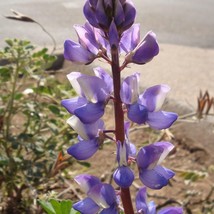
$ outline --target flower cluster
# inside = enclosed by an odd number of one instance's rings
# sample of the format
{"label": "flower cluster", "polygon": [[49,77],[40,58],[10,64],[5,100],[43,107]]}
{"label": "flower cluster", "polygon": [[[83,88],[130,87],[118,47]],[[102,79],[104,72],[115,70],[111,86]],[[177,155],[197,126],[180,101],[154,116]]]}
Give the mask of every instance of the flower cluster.
{"label": "flower cluster", "polygon": [[[144,64],[152,60],[159,52],[159,48],[155,34],[150,30],[142,40],[140,38],[140,24],[134,24],[136,13],[134,5],[130,0],[87,0],[84,6],[84,14],[87,20],[84,26],[75,25],[75,29],[77,33],[79,41],[75,42],[70,40],[66,40],[64,46],[64,58],[74,63],[86,64],[90,64],[97,58],[101,58],[111,65],[112,72],[112,76],[100,67],[94,68],[94,75],[88,75],[77,72],[73,72],[67,75],[69,81],[77,93],[77,97],[63,100],[62,104],[72,116],[66,121],[78,134],[78,142],[70,147],[67,151],[73,157],[78,160],[85,160],[93,156],[104,142],[106,138],[111,139],[116,144],[116,157],[118,165],[113,174],[113,178],[115,182],[120,188],[120,192],[115,192],[114,188],[109,184],[102,183],[98,178],[90,175],[84,174],[78,176],[74,179],[81,187],[88,197],[74,204],[75,209],[84,214],[94,214],[98,213],[107,214],[118,214],[120,211],[120,198],[121,196],[125,214],[133,214],[134,212],[126,190],[131,186],[135,178],[135,175],[131,167],[131,163],[137,165],[140,180],[144,186],[138,192],[136,198],[136,209],[138,213],[151,214],[157,212],[154,203],[147,203],[146,198],[146,187],[153,189],[160,189],[168,184],[170,179],[174,176],[174,172],[162,166],[161,163],[175,146],[168,142],[157,142],[141,147],[138,152],[136,147],[129,139],[129,132],[130,122],[140,125],[145,124],[149,125],[152,129],[160,130],[169,128],[177,119],[177,114],[160,110],[163,104],[167,94],[170,90],[169,86],[161,84],[149,87],[141,94],[139,84],[140,74],[136,73],[127,77],[121,82],[120,74],[129,63]],[[115,111],[115,130],[106,130],[102,118],[105,112],[105,108],[109,100],[113,100]],[[167,213],[182,214],[182,208],[178,207],[174,208],[170,207],[162,209],[157,213],[162,214]],[[124,61],[120,64],[119,55],[125,54]],[[124,121],[124,113],[130,121]],[[111,131],[114,137],[108,135]]]}

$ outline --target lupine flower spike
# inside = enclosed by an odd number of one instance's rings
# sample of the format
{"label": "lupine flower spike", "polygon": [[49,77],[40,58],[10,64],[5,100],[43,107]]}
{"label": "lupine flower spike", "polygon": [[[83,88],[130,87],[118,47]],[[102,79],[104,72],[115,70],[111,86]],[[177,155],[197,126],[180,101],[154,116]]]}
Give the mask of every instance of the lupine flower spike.
{"label": "lupine flower spike", "polygon": [[[73,98],[63,100],[61,103],[72,116],[66,121],[78,134],[78,141],[69,147],[67,151],[71,156],[78,160],[86,160],[94,155],[107,138],[112,140],[116,149],[116,159],[118,165],[114,171],[113,176],[114,183],[119,187],[119,191],[115,192],[114,188],[111,184],[102,183],[99,178],[91,175],[85,174],[78,175],[74,179],[86,194],[86,198],[73,204],[73,208],[83,214],[118,214],[122,211],[126,214],[135,214],[132,204],[132,199],[129,188],[133,184],[135,177],[134,172],[131,168],[132,164],[136,164],[139,172],[139,179],[146,187],[142,187],[138,192],[136,198],[136,211],[140,214],[182,214],[183,210],[179,207],[167,207],[157,211],[154,202],[147,203],[146,188],[156,189],[160,189],[167,185],[175,173],[171,170],[162,166],[162,162],[174,147],[170,142],[155,142],[140,148],[137,153],[137,148],[130,140],[129,135],[130,121],[137,124],[147,124],[152,128],[158,130],[169,128],[176,120],[178,115],[172,112],[168,112],[161,110],[163,104],[167,94],[170,89],[168,85],[162,84],[149,87],[142,93],[140,93],[139,86],[139,73],[132,74],[121,81],[121,71],[130,63],[140,64],[141,65],[150,62],[159,52],[159,47],[155,33],[150,30],[142,40],[140,38],[140,24],[134,24],[136,14],[136,10],[131,0],[86,0],[83,10],[85,16],[87,20],[84,25],[74,25],[78,38],[78,43],[67,39],[64,44],[64,57],[73,63],[84,64],[91,64],[96,58],[101,58],[111,66],[112,72],[112,77],[100,67],[94,68],[94,76],[83,74],[79,72],[73,72],[67,75],[69,81],[76,92],[77,96]],[[114,104],[115,126],[112,130],[105,130],[104,123],[101,118],[104,114],[106,106],[111,98]],[[125,54],[124,61],[120,64],[121,60],[119,58],[121,54]],[[127,114],[129,121],[124,122],[124,114]],[[108,131],[115,135],[113,136],[107,136]]]}

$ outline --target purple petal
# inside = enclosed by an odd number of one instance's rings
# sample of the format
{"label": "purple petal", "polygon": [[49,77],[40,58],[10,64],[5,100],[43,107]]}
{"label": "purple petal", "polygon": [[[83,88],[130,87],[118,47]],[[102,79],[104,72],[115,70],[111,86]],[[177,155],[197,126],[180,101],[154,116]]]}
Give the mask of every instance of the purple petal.
{"label": "purple petal", "polygon": [[132,57],[132,62],[138,64],[144,64],[152,60],[154,56],[156,56],[159,52],[159,47],[156,39],[156,35],[152,32],[149,32],[145,37],[141,43],[136,47],[134,55]]}
{"label": "purple petal", "polygon": [[109,43],[106,39],[103,31],[97,28],[94,28],[94,33],[96,40],[101,47],[99,48],[102,49],[106,49],[107,51],[109,44]]}
{"label": "purple petal", "polygon": [[158,214],[183,214],[183,209],[180,207],[166,207],[168,208],[164,208],[159,211],[158,210]]}
{"label": "purple petal", "polygon": [[95,214],[99,211],[100,207],[90,198],[86,198],[78,202],[73,204],[73,208],[81,213],[88,214]]}
{"label": "purple petal", "polygon": [[125,121],[124,124],[125,135],[128,140],[129,138],[129,134],[130,122],[129,121]]}
{"label": "purple petal", "polygon": [[89,1],[93,8],[94,7],[95,8],[98,1],[99,0],[89,0]]}
{"label": "purple petal", "polygon": [[67,120],[67,122],[78,134],[82,139],[83,140],[93,139],[98,136],[98,132],[103,130],[104,128],[104,122],[101,120],[97,120],[96,122],[89,124],[85,124],[80,121],[78,117],[74,116],[73,116]]}
{"label": "purple petal", "polygon": [[139,168],[146,169],[151,169],[155,167],[160,164],[174,147],[171,143],[167,142],[157,142],[152,144],[151,144],[140,149],[137,156],[137,164]]}
{"label": "purple petal", "polygon": [[88,23],[87,23],[83,26],[75,25],[74,27],[78,35],[79,41],[79,42],[84,48],[89,50],[89,51],[95,55],[97,55],[99,51],[99,46],[95,38],[93,30],[90,24]]}
{"label": "purple petal", "polygon": [[142,213],[148,213],[147,198],[147,196],[146,187],[143,187],[142,189],[141,187],[137,193],[136,198],[136,206],[137,212]]}
{"label": "purple petal", "polygon": [[81,97],[74,97],[76,98],[66,99],[61,101],[61,105],[65,108],[66,108],[66,109],[70,114],[74,114],[74,111],[78,108],[82,107],[83,106],[88,102],[85,98]]}
{"label": "purple petal", "polygon": [[121,90],[120,92],[121,100],[126,104],[132,104],[137,101],[139,94],[139,78],[140,74],[139,73],[135,73],[135,74],[129,76],[125,78],[122,84]]}
{"label": "purple petal", "polygon": [[104,209],[99,213],[101,214],[119,214],[119,213],[116,206],[114,205],[111,206],[111,207]]}
{"label": "purple petal", "polygon": [[145,92],[139,96],[139,102],[147,107],[148,111],[152,112],[155,111],[159,111],[163,104],[165,100],[166,96],[170,89],[171,88],[167,85],[157,85],[152,87],[151,87],[145,90]]}
{"label": "purple petal", "polygon": [[127,30],[134,22],[136,14],[136,10],[132,2],[130,1],[126,1],[123,6],[124,10],[125,18],[125,20],[122,25],[123,31]]}
{"label": "purple petal", "polygon": [[119,37],[117,29],[115,24],[114,21],[112,21],[109,29],[109,41],[111,48],[117,48],[119,43]]}
{"label": "purple petal", "polygon": [[123,145],[120,141],[117,141],[117,159],[119,166],[125,165],[125,166],[127,165],[128,155],[128,144],[124,141]]}
{"label": "purple petal", "polygon": [[96,139],[80,141],[77,143],[73,145],[67,150],[68,154],[74,157],[75,159],[80,160],[85,160],[89,158],[94,155],[99,148],[98,142],[98,138],[94,138]]}
{"label": "purple petal", "polygon": [[66,40],[64,44],[64,55],[65,59],[69,60],[76,63],[84,64],[88,64],[92,62],[96,57],[97,56],[87,50],[83,47],[77,43],[74,42],[69,40]]}
{"label": "purple petal", "polygon": [[125,16],[121,2],[118,0],[116,0],[115,3],[115,12],[114,21],[117,26],[121,25],[124,21],[125,20]]}
{"label": "purple petal", "polygon": [[[95,15],[94,10],[91,6],[89,2],[90,1],[86,1],[86,2],[83,9],[84,14],[86,18],[92,26],[97,27],[95,28],[99,28],[99,26],[97,22],[96,16]],[[95,6],[94,4],[93,6]]]}
{"label": "purple petal", "polygon": [[138,124],[142,124],[146,122],[148,119],[148,112],[146,107],[137,103],[134,103],[134,104],[127,106],[128,111],[127,114],[128,118],[132,121]]}
{"label": "purple petal", "polygon": [[137,162],[138,168],[141,168],[142,170],[146,169],[145,170],[149,168],[150,169],[154,168],[157,164],[161,156],[164,151],[164,148],[161,146],[156,145],[154,144],[150,144],[150,145],[142,147],[138,153],[136,160]]}
{"label": "purple petal", "polygon": [[161,154],[157,163],[157,165],[161,164],[161,163],[172,150],[173,150],[174,146],[174,145],[169,142],[165,142],[163,141],[161,142],[157,142],[153,144],[153,145],[163,148],[163,152]]}
{"label": "purple petal", "polygon": [[100,1],[97,2],[96,11],[96,13],[95,14],[100,26],[102,26],[102,28],[108,28],[110,24],[109,20],[106,13],[105,14],[105,10],[104,6],[103,1],[98,0]]}
{"label": "purple petal", "polygon": [[106,92],[109,94],[111,94],[113,90],[113,80],[111,76],[105,71],[101,67],[97,67],[93,69],[96,76],[103,80],[105,82],[106,86]]}
{"label": "purple petal", "polygon": [[104,112],[104,104],[102,103],[88,103],[88,104],[81,107],[75,110],[74,113],[82,122],[88,124],[96,122],[99,119],[103,116]]}
{"label": "purple petal", "polygon": [[91,188],[89,192],[88,191],[88,196],[94,200],[97,204],[103,208],[108,208],[114,204],[115,204],[117,199],[116,196],[114,188],[109,184],[98,184]]}
{"label": "purple petal", "polygon": [[100,102],[104,102],[110,96],[109,94],[108,87],[103,80],[95,76],[90,76],[86,75],[78,78],[77,80],[86,98],[91,102],[95,103]]}
{"label": "purple petal", "polygon": [[131,157],[135,157],[136,155],[137,149],[136,151],[136,146],[132,143],[129,142],[128,145],[128,155]]}
{"label": "purple petal", "polygon": [[90,189],[94,186],[98,184],[102,184],[101,183],[100,179],[94,176],[87,174],[81,174],[77,176],[74,179],[84,192],[87,194]]}
{"label": "purple petal", "polygon": [[127,188],[131,186],[134,180],[134,174],[132,170],[129,167],[125,166],[122,166],[118,167],[115,171],[113,175],[114,180],[117,185],[123,188]]}
{"label": "purple petal", "polygon": [[147,122],[149,125],[151,127],[158,130],[170,128],[169,127],[177,120],[178,116],[177,114],[172,112],[159,111],[157,112],[149,112],[148,114],[148,118]]}
{"label": "purple petal", "polygon": [[142,183],[146,186],[152,189],[160,189],[168,184],[170,178],[172,178],[175,174],[174,172],[168,169],[161,166],[156,166],[156,167],[150,170],[146,170],[144,169],[139,171],[139,177]]}
{"label": "purple petal", "polygon": [[138,24],[134,24],[133,26],[124,32],[120,41],[120,44],[121,48],[126,52],[124,53],[129,53],[131,51],[135,49],[139,42],[140,38],[140,25]]}

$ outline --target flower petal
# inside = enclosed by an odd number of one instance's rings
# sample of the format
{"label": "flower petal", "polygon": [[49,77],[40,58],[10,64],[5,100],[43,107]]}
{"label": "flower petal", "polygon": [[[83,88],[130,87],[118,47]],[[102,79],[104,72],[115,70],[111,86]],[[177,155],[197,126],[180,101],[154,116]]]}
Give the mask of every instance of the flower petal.
{"label": "flower petal", "polygon": [[102,214],[119,214],[119,213],[116,206],[114,205],[113,205],[108,208],[104,209],[99,213]]}
{"label": "flower petal", "polygon": [[167,85],[163,85],[157,85],[149,88],[145,90],[145,92],[139,96],[139,103],[146,106],[148,110],[148,111],[152,112],[155,111],[159,111],[163,104],[165,100],[166,96],[170,89],[171,88]]}
{"label": "flower petal", "polygon": [[146,187],[143,187],[142,189],[141,187],[137,193],[136,198],[136,208],[138,213],[148,213],[147,198],[147,196]]}
{"label": "flower petal", "polygon": [[102,103],[89,103],[81,107],[76,109],[74,112],[74,113],[82,122],[87,124],[96,122],[99,119],[103,116],[104,112],[104,104]]}
{"label": "flower petal", "polygon": [[102,102],[106,101],[106,100],[109,96],[108,86],[106,84],[103,80],[98,77],[85,75],[78,78],[77,80],[85,96],[89,101],[93,103]]}
{"label": "flower petal", "polygon": [[169,142],[165,142],[163,141],[161,142],[157,142],[152,145],[154,145],[160,147],[161,147],[163,148],[163,152],[161,154],[157,163],[157,165],[161,164],[161,163],[172,150],[173,150],[174,146],[174,145]]}
{"label": "flower petal", "polygon": [[138,64],[144,64],[152,60],[154,56],[156,56],[159,52],[159,47],[156,39],[156,35],[152,32],[148,32],[143,41],[139,43],[139,44],[134,51],[134,53],[132,57],[132,62]]}
{"label": "flower petal", "polygon": [[99,131],[104,129],[104,122],[102,120],[98,120],[95,122],[90,124],[86,124],[82,123],[78,117],[75,116],[71,116],[67,121],[67,122],[78,134],[83,140],[93,139],[98,136],[98,133]]}
{"label": "flower petal", "polygon": [[113,80],[111,76],[103,69],[101,67],[97,67],[93,69],[96,76],[103,80],[104,81],[106,85],[106,90],[107,88],[106,92],[109,94],[111,94],[113,90]]}
{"label": "flower petal", "polygon": [[104,4],[103,1],[98,1],[96,6],[96,10],[95,14],[96,18],[98,21],[100,26],[102,26],[102,28],[108,28],[110,24],[110,22],[106,13],[105,12]]}
{"label": "flower petal", "polygon": [[99,211],[100,207],[90,198],[88,197],[78,202],[73,204],[73,208],[81,213],[88,214],[95,214]]}
{"label": "flower petal", "polygon": [[79,108],[83,106],[88,102],[85,98],[81,97],[74,97],[76,98],[66,99],[61,101],[61,105],[65,108],[66,108],[66,109],[70,114],[74,114],[74,111]]}
{"label": "flower petal", "polygon": [[138,100],[139,92],[139,78],[140,74],[139,73],[135,73],[135,74],[129,76],[125,78],[122,84],[121,90],[120,92],[121,100],[126,104],[132,104]]}
{"label": "flower petal", "polygon": [[123,188],[127,188],[131,186],[134,180],[134,174],[132,170],[129,167],[125,166],[122,166],[118,167],[115,171],[113,175],[114,180],[117,185]]}
{"label": "flower petal", "polygon": [[109,41],[111,48],[117,48],[119,43],[119,37],[117,29],[115,24],[114,21],[112,21],[109,29]]}
{"label": "flower petal", "polygon": [[139,176],[142,183],[146,186],[152,189],[160,189],[168,184],[170,178],[172,178],[175,174],[174,172],[168,169],[161,166],[156,166],[156,167],[150,170],[144,170],[146,169],[141,170],[140,168]]}
{"label": "flower petal", "polygon": [[158,214],[183,214],[183,209],[180,207],[166,207],[168,208],[164,208],[159,211],[158,210]]}
{"label": "flower petal", "polygon": [[67,77],[70,83],[76,92],[79,96],[84,96],[84,94],[83,94],[80,86],[77,80],[78,77],[83,76],[85,75],[79,72],[72,72],[68,74]]}
{"label": "flower petal", "polygon": [[148,118],[148,112],[146,107],[142,105],[141,105],[136,102],[136,103],[133,104],[128,106],[127,107],[128,110],[127,115],[130,120],[138,124],[142,124],[146,122],[147,122]]}
{"label": "flower petal", "polygon": [[169,127],[177,120],[178,116],[177,114],[172,112],[159,111],[157,112],[149,112],[148,114],[148,118],[147,122],[149,125],[151,127],[158,130],[170,128]]}
{"label": "flower petal", "polygon": [[[83,9],[84,14],[86,18],[92,26],[97,27],[95,28],[99,28],[99,25],[98,25],[96,17],[94,12],[94,8],[92,8],[89,2],[90,1],[86,1],[86,2]],[[94,4],[93,6],[95,6]]]}
{"label": "flower petal", "polygon": [[85,160],[89,158],[94,155],[99,148],[98,142],[98,138],[97,138],[90,140],[86,140],[80,141],[77,143],[73,145],[67,150],[68,154],[74,157],[75,159],[80,160]]}
{"label": "flower petal", "polygon": [[87,174],[81,174],[77,176],[74,179],[83,191],[87,194],[90,189],[94,186],[98,184],[102,184],[101,183],[100,179],[94,176]]}
{"label": "flower petal", "polygon": [[140,38],[140,24],[135,24],[127,30],[122,34],[122,39],[121,37],[120,44],[121,48],[126,52],[124,53],[128,53],[136,48],[139,42]]}
{"label": "flower petal", "polygon": [[132,2],[133,1],[125,1],[124,5],[123,5],[125,17],[125,21],[123,22],[122,27],[123,31],[127,30],[134,22],[136,14],[136,10]]}
{"label": "flower petal", "polygon": [[136,160],[137,162],[138,167],[142,169],[143,170],[150,169],[154,168],[157,164],[161,156],[164,151],[164,148],[162,146],[154,145],[156,144],[152,144],[142,147],[138,153]]}
{"label": "flower petal", "polygon": [[90,52],[79,44],[69,40],[66,40],[64,44],[64,58],[73,62],[83,64],[88,64],[92,62],[96,57],[97,56]]}
{"label": "flower petal", "polygon": [[125,20],[125,16],[123,8],[121,2],[118,0],[116,0],[115,3],[115,8],[114,21],[117,26],[121,25],[124,21]]}
{"label": "flower petal", "polygon": [[97,204],[103,208],[108,208],[114,204],[115,204],[117,199],[116,196],[114,188],[109,184],[98,184],[91,188],[89,192],[88,191],[88,196],[94,200]]}
{"label": "flower petal", "polygon": [[85,48],[89,50],[89,51],[95,55],[97,55],[99,51],[99,46],[94,35],[93,29],[89,23],[85,23],[85,25],[84,26],[74,25],[74,27],[77,33],[79,39],[79,43]]}

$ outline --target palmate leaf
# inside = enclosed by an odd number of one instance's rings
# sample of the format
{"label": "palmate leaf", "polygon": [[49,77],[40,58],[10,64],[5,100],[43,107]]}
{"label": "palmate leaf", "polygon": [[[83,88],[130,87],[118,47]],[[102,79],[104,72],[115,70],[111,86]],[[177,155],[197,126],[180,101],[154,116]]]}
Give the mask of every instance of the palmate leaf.
{"label": "palmate leaf", "polygon": [[79,214],[79,212],[75,211],[72,207],[72,202],[69,200],[63,200],[59,201],[55,199],[50,199],[49,201],[41,200],[39,200],[39,203],[43,209],[48,214]]}

